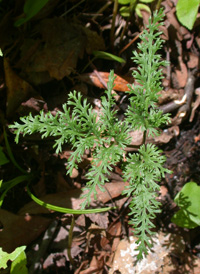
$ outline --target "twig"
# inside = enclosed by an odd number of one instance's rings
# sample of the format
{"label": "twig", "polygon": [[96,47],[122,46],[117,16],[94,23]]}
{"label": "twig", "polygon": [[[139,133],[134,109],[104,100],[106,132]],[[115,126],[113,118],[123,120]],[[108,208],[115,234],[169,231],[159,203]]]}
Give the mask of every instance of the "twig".
{"label": "twig", "polygon": [[72,219],[69,231],[68,240],[67,254],[70,262],[72,265],[73,266],[75,266],[75,262],[72,257],[71,254],[71,249],[73,237],[73,231],[75,223],[74,216],[75,215],[72,215]]}
{"label": "twig", "polygon": [[119,57],[129,46],[130,48],[130,45],[134,43],[140,36],[143,32],[143,31],[136,36],[124,47],[122,49],[119,53]]}
{"label": "twig", "polygon": [[169,103],[159,107],[159,109],[163,110],[163,113],[168,113],[173,111],[179,108],[178,112],[179,113],[175,116],[181,118],[186,118],[188,115],[191,109],[191,104],[194,91],[195,75],[195,74],[197,71],[197,69],[192,70],[194,71],[189,71],[188,73],[188,77],[186,85],[184,89],[185,93],[181,100],[175,100]]}

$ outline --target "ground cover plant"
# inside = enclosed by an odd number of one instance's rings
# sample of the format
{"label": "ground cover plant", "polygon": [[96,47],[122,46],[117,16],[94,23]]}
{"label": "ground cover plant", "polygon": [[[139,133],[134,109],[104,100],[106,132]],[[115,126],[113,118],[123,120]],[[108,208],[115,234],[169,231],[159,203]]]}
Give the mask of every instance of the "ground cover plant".
{"label": "ground cover plant", "polygon": [[[138,64],[138,70],[133,72],[133,76],[138,84],[129,86],[130,104],[126,113],[124,121],[119,121],[116,116],[116,110],[112,109],[115,103],[112,93],[114,85],[114,71],[111,71],[107,87],[106,95],[101,98],[102,108],[101,113],[98,117],[92,107],[86,100],[82,100],[82,95],[75,91],[70,93],[67,104],[63,104],[63,112],[59,111],[54,117],[51,113],[46,113],[42,112],[34,117],[31,113],[29,116],[20,118],[22,123],[15,122],[10,128],[15,128],[16,140],[18,143],[21,132],[24,135],[39,132],[42,138],[50,136],[56,137],[54,147],[57,153],[62,152],[62,146],[66,143],[71,143],[73,151],[69,159],[67,167],[67,173],[72,173],[73,168],[77,168],[82,159],[85,149],[90,150],[93,160],[90,168],[86,176],[88,181],[85,187],[88,193],[83,196],[82,209],[90,204],[92,194],[96,195],[96,187],[100,187],[101,191],[105,191],[103,186],[108,180],[107,176],[116,164],[121,161],[124,173],[124,180],[128,181],[129,185],[124,192],[125,195],[132,197],[130,208],[131,223],[134,229],[134,233],[138,238],[138,259],[141,259],[144,253],[147,254],[148,250],[152,245],[151,241],[152,229],[154,225],[152,221],[160,210],[159,208],[160,204],[156,198],[159,187],[158,183],[168,170],[164,168],[165,158],[160,150],[154,145],[145,143],[147,136],[154,136],[159,134],[158,127],[169,122],[169,116],[158,109],[156,104],[159,97],[158,93],[161,89],[161,85],[162,73],[161,66],[165,66],[166,62],[161,60],[161,56],[156,52],[162,47],[162,41],[160,35],[159,26],[162,25],[163,11],[155,12],[153,18],[150,18],[148,25],[140,37],[142,42],[138,44],[138,48],[139,52],[134,52],[133,60]],[[129,135],[129,130],[141,130],[143,133],[143,141],[141,145],[137,147],[137,152],[126,155],[126,161],[123,162],[125,155],[125,149],[131,145],[131,139]]]}

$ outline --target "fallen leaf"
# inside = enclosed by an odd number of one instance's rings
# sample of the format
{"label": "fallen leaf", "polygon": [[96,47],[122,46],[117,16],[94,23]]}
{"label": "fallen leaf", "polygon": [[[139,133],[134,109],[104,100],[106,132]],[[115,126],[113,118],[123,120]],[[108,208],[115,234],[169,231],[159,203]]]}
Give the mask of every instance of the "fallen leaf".
{"label": "fallen leaf", "polygon": [[[116,78],[114,82],[114,90],[122,92],[125,92],[129,90],[129,89],[127,86],[127,84],[131,84],[133,82],[133,78],[124,77],[114,74],[114,75]],[[97,86],[97,87],[105,89],[105,87],[101,82],[97,76],[94,72],[90,73],[87,73],[79,75],[78,78],[79,79],[84,82],[88,83],[88,84]],[[97,72],[106,84],[108,82],[109,74],[108,72]]]}
{"label": "fallen leaf", "polygon": [[100,233],[100,235],[105,237],[106,235],[105,229],[103,227],[99,227],[98,225],[92,223],[89,228],[88,228],[86,237],[88,241],[89,240],[90,241],[91,239],[95,237],[95,235],[99,235]]}
{"label": "fallen leaf", "polygon": [[99,213],[85,214],[85,216],[86,216],[93,222],[91,223],[96,223],[98,226],[103,228],[106,229],[108,225],[109,221],[108,216],[108,212],[103,212],[105,213]]}
{"label": "fallen leaf", "polygon": [[10,9],[9,12],[7,12],[3,17],[4,11],[1,15],[0,30],[0,47],[2,51],[6,50],[6,52],[10,52],[9,51],[13,46],[14,43],[15,45],[15,40],[17,36],[18,34],[19,36],[19,30],[13,26],[13,10]]}
{"label": "fallen leaf", "polygon": [[188,68],[192,69],[196,67],[198,67],[199,60],[199,56],[198,56],[195,54],[191,52],[189,52],[189,61],[187,62]]}
{"label": "fallen leaf", "polygon": [[[28,80],[36,85],[50,81],[53,78],[60,80],[69,75],[76,67],[78,59],[83,57],[84,52],[91,54],[93,50],[97,50],[104,49],[104,41],[97,33],[86,28],[76,23],[70,22],[61,17],[59,18],[55,18],[45,19],[36,26],[36,30],[41,34],[40,42],[37,46],[37,51],[34,50],[27,63],[23,62],[21,69]],[[25,41],[21,48],[21,59],[23,60],[24,56],[30,56],[30,39]],[[32,45],[38,42],[32,39]],[[49,78],[45,75],[48,71]]]}
{"label": "fallen leaf", "polygon": [[[147,143],[163,144],[167,143],[174,137],[179,135],[179,127],[177,126],[173,126],[167,129],[168,130],[163,130],[159,136],[151,137],[150,138],[147,134]],[[134,130],[136,131],[132,131],[129,133],[132,139],[131,145],[140,145],[142,144],[143,136],[143,132],[139,130]]]}
{"label": "fallen leaf", "polygon": [[189,121],[192,122],[194,118],[195,114],[195,112],[199,106],[200,104],[200,88],[197,88],[195,91],[196,96],[197,96],[194,103],[192,105],[192,109]]}
{"label": "fallen leaf", "polygon": [[[175,7],[171,9],[166,15],[170,26],[168,28],[169,32],[169,36],[171,40],[172,39],[171,35],[176,36],[176,38],[174,37],[172,37],[179,40],[182,41],[183,37],[182,38],[182,34],[180,30],[181,26],[177,20],[177,18],[175,14],[176,9],[175,8]],[[173,35],[172,33],[173,31]]]}
{"label": "fallen leaf", "polygon": [[102,272],[104,262],[103,257],[99,258],[99,256],[97,257],[98,256],[93,256],[91,261],[89,267],[85,270],[80,271],[80,274],[101,274]]}
{"label": "fallen leaf", "polygon": [[3,228],[0,232],[0,245],[3,249],[5,251],[11,253],[16,247],[24,245],[28,245],[34,240],[43,232],[45,231],[48,226],[48,225],[53,221],[47,218],[36,216],[21,216],[17,215],[5,210],[1,209],[0,210],[0,221],[3,227]]}
{"label": "fallen leaf", "polygon": [[179,56],[178,58],[179,62],[179,65],[180,69],[176,69],[175,71],[177,78],[180,89],[182,86],[182,88],[185,87],[186,83],[187,83],[187,79],[188,75],[187,68],[185,64],[182,60],[182,57]]}
{"label": "fallen leaf", "polygon": [[7,58],[4,58],[4,65],[5,79],[7,90],[7,104],[6,113],[8,117],[12,115],[20,105],[23,101],[25,101],[29,98],[36,93],[35,91],[30,84],[21,78],[15,73],[11,67]]}
{"label": "fallen leaf", "polygon": [[168,191],[167,187],[166,187],[162,185],[161,187],[160,185],[160,189],[159,192],[161,195],[161,197],[166,196],[168,192]]}

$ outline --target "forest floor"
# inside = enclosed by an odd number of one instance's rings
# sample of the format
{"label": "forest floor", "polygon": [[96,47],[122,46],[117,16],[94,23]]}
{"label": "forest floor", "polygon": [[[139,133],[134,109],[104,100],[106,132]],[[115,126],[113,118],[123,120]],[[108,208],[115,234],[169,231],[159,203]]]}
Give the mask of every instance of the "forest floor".
{"label": "forest floor", "polygon": [[[200,185],[200,97],[199,64],[200,48],[199,13],[196,22],[191,32],[180,24],[176,16],[176,0],[164,0],[161,5],[164,9],[165,19],[162,27],[164,46],[160,53],[163,59],[169,61],[170,65],[163,69],[164,77],[162,81],[163,90],[159,100],[159,107],[166,113],[171,113],[171,123],[163,129],[160,136],[150,140],[162,149],[167,159],[165,167],[174,172],[165,176],[160,185],[159,200],[162,204],[162,211],[155,219],[156,232],[152,251],[139,263],[135,265],[135,241],[134,232],[129,224],[129,211],[127,198],[121,195],[126,184],[123,180],[120,165],[115,166],[109,176],[105,192],[98,191],[98,202],[93,200],[91,205],[101,207],[117,205],[119,209],[108,212],[73,216],[49,211],[33,202],[28,195],[26,190],[27,180],[19,183],[7,193],[0,210],[0,247],[9,252],[22,245],[26,245],[27,265],[30,273],[120,274],[135,273],[150,274],[157,273],[174,274],[191,273],[200,274],[200,228],[188,229],[179,227],[170,220],[178,208],[173,200],[176,195],[186,183],[192,181]],[[137,49],[138,38],[149,18],[149,13],[143,10],[141,19],[135,12],[130,20],[120,15],[119,9],[113,21],[113,1],[57,1],[51,1],[25,26],[19,28],[13,27],[13,20],[19,16],[22,9],[21,1],[10,2],[10,6],[2,1],[0,28],[0,47],[4,55],[0,59],[0,140],[0,146],[5,156],[10,159],[5,140],[6,136],[13,155],[18,165],[33,174],[39,174],[31,181],[31,188],[35,195],[47,203],[69,208],[78,209],[81,202],[80,196],[82,187],[86,184],[85,175],[91,163],[91,154],[87,151],[83,161],[71,176],[66,175],[66,164],[72,148],[66,145],[58,156],[54,153],[52,138],[43,139],[37,134],[20,138],[19,144],[15,144],[13,132],[7,126],[30,112],[34,115],[42,110],[49,111],[54,115],[57,110],[62,110],[62,104],[66,103],[70,91],[77,90],[90,102],[97,113],[101,111],[101,97],[104,93],[110,69],[114,69],[116,75],[115,86],[115,96],[119,119],[123,119],[124,113],[128,106],[127,83],[133,83],[132,71],[137,69],[131,59],[133,50]],[[0,166],[0,178],[5,182],[19,179],[22,174],[11,159],[7,164]],[[93,52],[98,50],[111,53],[124,59],[124,64],[114,60],[94,59]],[[132,132],[133,144],[140,145],[142,136],[139,131]],[[74,220],[73,236],[70,229]],[[150,4],[151,11],[155,8],[155,4]]]}

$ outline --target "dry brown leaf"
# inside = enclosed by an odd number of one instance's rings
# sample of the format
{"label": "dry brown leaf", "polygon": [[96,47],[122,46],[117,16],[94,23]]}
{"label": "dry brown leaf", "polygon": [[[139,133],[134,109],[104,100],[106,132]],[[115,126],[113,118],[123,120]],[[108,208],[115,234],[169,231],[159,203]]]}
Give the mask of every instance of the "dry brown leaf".
{"label": "dry brown leaf", "polygon": [[99,235],[100,233],[100,235],[105,237],[106,235],[105,229],[103,227],[99,227],[98,225],[92,223],[88,229],[87,228],[87,233],[86,237],[89,242],[93,237],[94,239],[95,235]]}
{"label": "dry brown leaf", "polygon": [[191,52],[189,52],[189,61],[187,63],[188,68],[192,69],[196,67],[198,67],[199,60],[199,56],[198,56],[195,54]]}
{"label": "dry brown leaf", "polygon": [[100,243],[103,250],[106,250],[110,253],[108,254],[113,254],[107,259],[106,264],[107,265],[110,267],[112,266],[112,261],[114,253],[115,252],[118,245],[120,241],[121,229],[122,225],[121,222],[113,222],[110,226],[106,232],[106,236],[102,236],[101,239]]}
{"label": "dry brown leaf", "polygon": [[195,114],[196,111],[200,104],[200,88],[197,88],[195,91],[195,93],[197,96],[195,101],[192,105],[192,109],[189,121],[192,122],[194,118]]}
{"label": "dry brown leaf", "polygon": [[[66,181],[66,176],[63,176],[63,175],[59,170],[55,175],[56,186],[57,192],[66,192],[70,190],[71,186],[70,185],[70,181],[69,183],[67,179]],[[41,198],[41,195],[40,196]]]}
{"label": "dry brown leaf", "polygon": [[187,81],[188,75],[187,68],[183,61],[182,62],[182,57],[180,56],[178,57],[180,69],[176,69],[175,71],[177,78],[180,89],[182,86],[182,88],[185,87]]}
{"label": "dry brown leaf", "polygon": [[38,237],[41,233],[45,231],[48,226],[52,221],[52,220],[42,217],[25,215],[27,216],[21,216],[17,215],[5,210],[1,209],[0,210],[0,223],[2,223],[3,227],[3,228],[0,232],[0,245],[3,249],[4,251],[11,252],[17,247],[21,246],[22,245],[27,245],[29,244]]}
{"label": "dry brown leaf", "polygon": [[23,101],[25,101],[29,98],[34,94],[36,93],[35,91],[30,84],[19,77],[12,69],[7,58],[4,58],[4,64],[5,80],[7,88],[7,105],[6,112],[7,116],[12,116],[12,115],[20,105]]}
{"label": "dry brown leaf", "polygon": [[79,215],[76,220],[76,225],[84,227],[86,226],[85,215]]}
{"label": "dry brown leaf", "polygon": [[102,272],[104,261],[103,262],[103,257],[99,258],[97,256],[93,256],[89,266],[88,269],[81,271],[80,270],[80,274],[101,274]]}
{"label": "dry brown leaf", "polygon": [[[76,67],[78,58],[82,58],[85,51],[91,54],[95,50],[104,50],[104,41],[97,33],[86,28],[80,25],[66,20],[60,17],[61,18],[52,18],[41,21],[37,28],[42,37],[40,41],[43,42],[37,45],[37,51],[34,51],[28,62],[22,64],[21,70],[22,69],[26,78],[32,83],[36,85],[50,81],[53,78],[60,80],[69,75]],[[30,55],[30,43],[33,44],[37,43],[33,40],[30,42],[30,39],[25,41],[21,49],[21,60]],[[51,78],[48,78],[46,74],[47,72]]]}
{"label": "dry brown leaf", "polygon": [[[169,30],[169,35],[170,39],[172,39],[171,35],[176,36],[178,37],[177,37],[181,42],[183,38],[180,29],[181,26],[177,20],[177,18],[175,14],[176,10],[175,6],[174,8],[173,8],[166,14],[170,27],[169,27],[171,31],[171,33]],[[174,36],[173,38],[175,38]]]}
{"label": "dry brown leaf", "polygon": [[91,223],[95,223],[100,227],[101,227],[105,229],[108,227],[109,220],[108,217],[108,212],[103,212],[105,213],[98,213],[86,214],[86,216],[93,222]]}
{"label": "dry brown leaf", "polygon": [[166,187],[164,185],[160,186],[159,194],[160,192],[161,196],[162,197],[163,197],[167,195],[168,191],[167,187]]}
{"label": "dry brown leaf", "polygon": [[[129,90],[129,89],[127,86],[127,84],[131,84],[133,82],[133,78],[129,77],[124,77],[124,78],[118,75],[114,74],[116,77],[115,82],[114,80],[115,87],[114,85],[114,90],[122,92],[125,92]],[[89,84],[97,86],[97,87],[105,89],[105,87],[101,82],[97,76],[94,72],[90,73],[87,73],[83,74],[78,77],[80,80]],[[109,74],[108,72],[97,72],[106,84],[108,82]]]}
{"label": "dry brown leaf", "polygon": [[14,28],[13,19],[13,10],[9,10],[9,12],[4,15],[3,16],[4,12],[1,14],[0,29],[0,47],[3,52],[4,52],[4,48],[8,53],[10,51],[10,47],[11,49],[15,43],[14,41],[19,33],[19,31],[15,26]]}
{"label": "dry brown leaf", "polygon": [[108,232],[112,237],[113,235],[113,238],[112,251],[115,252],[120,241],[120,237],[122,228],[122,226],[121,222],[116,222],[118,223],[113,223],[110,227],[108,231]]}
{"label": "dry brown leaf", "polygon": [[[172,126],[172,127],[167,129],[166,131],[162,131],[162,132],[159,136],[151,137],[147,137],[147,143],[152,143],[159,144],[168,143],[174,136],[178,136],[179,134],[179,130],[178,126]],[[143,132],[139,130],[137,130],[129,133],[132,139],[131,145],[140,145],[142,144],[143,136]]]}

